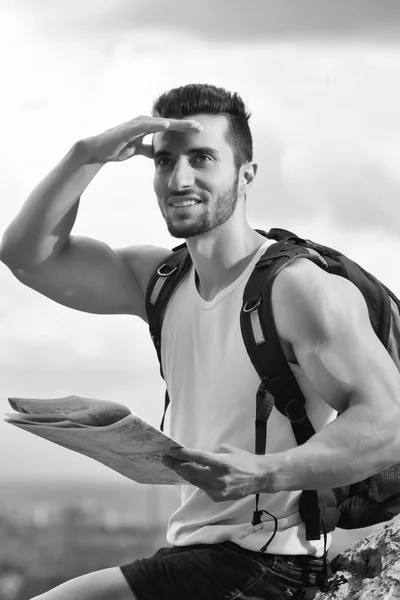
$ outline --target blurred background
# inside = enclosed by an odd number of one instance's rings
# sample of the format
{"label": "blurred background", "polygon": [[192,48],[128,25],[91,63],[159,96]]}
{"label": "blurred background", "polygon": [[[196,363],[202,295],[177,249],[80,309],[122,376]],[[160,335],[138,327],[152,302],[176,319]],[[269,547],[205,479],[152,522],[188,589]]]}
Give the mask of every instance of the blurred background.
{"label": "blurred background", "polygon": [[[301,235],[343,250],[400,295],[399,255],[400,129],[400,4],[395,0],[230,0],[204,0],[200,3],[189,0],[35,0],[2,0],[0,10],[0,61],[2,88],[0,99],[0,223],[1,235],[33,188],[66,153],[76,140],[95,134],[141,114],[149,114],[153,100],[166,89],[192,82],[212,83],[239,92],[249,106],[259,175],[247,202],[249,222],[257,228],[285,227]],[[164,543],[166,522],[179,501],[175,489],[167,486],[139,486],[91,460],[0,422],[0,599],[25,600],[79,574],[147,556]],[[97,316],[71,311],[22,286],[0,263],[0,315],[2,338],[0,349],[0,408],[9,413],[8,396],[51,398],[73,394],[119,401],[157,427],[162,415],[164,385],[158,374],[158,363],[145,323],[127,316]],[[147,243],[171,248],[179,243],[168,235],[152,187],[153,164],[141,156],[124,163],[105,166],[84,194],[74,233],[101,239],[113,247]],[[331,556],[368,531],[335,532]]]}

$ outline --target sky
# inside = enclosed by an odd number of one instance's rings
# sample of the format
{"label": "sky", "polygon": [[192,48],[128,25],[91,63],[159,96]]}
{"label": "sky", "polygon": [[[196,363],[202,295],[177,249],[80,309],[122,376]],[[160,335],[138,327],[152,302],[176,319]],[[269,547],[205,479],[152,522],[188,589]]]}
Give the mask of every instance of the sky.
{"label": "sky", "polygon": [[[400,295],[400,275],[394,266],[400,253],[400,148],[400,5],[397,1],[349,0],[290,0],[204,1],[200,4],[185,0],[92,0],[63,2],[52,0],[2,0],[0,11],[0,67],[2,72],[0,170],[0,229],[2,234],[36,184],[56,165],[77,140],[96,134],[136,116],[150,113],[152,103],[161,92],[191,82],[211,83],[240,93],[250,110],[256,163],[260,164],[256,182],[247,200],[249,222],[256,228],[287,227],[300,235],[339,249],[364,266]],[[10,412],[7,396],[49,398],[74,394],[119,401],[157,427],[162,415],[164,386],[146,324],[136,317],[88,315],[60,306],[19,283],[5,266],[0,263],[0,315],[2,338],[0,349],[0,412]],[[171,248],[180,242],[170,237],[158,208],[152,186],[153,164],[145,157],[135,157],[124,163],[105,165],[83,195],[74,233],[100,239],[114,247],[148,243]],[[0,480],[54,478],[114,481],[117,476],[105,467],[0,421]]]}

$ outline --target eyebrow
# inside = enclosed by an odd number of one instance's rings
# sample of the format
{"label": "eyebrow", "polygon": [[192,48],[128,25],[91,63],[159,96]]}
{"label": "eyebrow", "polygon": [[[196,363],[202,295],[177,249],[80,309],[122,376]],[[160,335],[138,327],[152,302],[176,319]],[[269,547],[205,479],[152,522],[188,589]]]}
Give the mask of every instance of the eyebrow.
{"label": "eyebrow", "polygon": [[[214,148],[208,147],[196,147],[189,150],[188,153],[189,155],[200,154],[208,154],[216,158],[219,154],[219,151]],[[166,150],[158,150],[153,156],[154,160],[162,156],[163,157],[167,156],[169,157],[173,157],[172,153]]]}

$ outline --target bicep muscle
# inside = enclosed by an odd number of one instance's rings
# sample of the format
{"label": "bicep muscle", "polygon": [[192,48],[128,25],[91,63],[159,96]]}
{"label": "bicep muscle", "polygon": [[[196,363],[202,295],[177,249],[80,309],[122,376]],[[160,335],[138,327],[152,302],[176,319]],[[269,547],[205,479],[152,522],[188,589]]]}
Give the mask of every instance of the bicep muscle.
{"label": "bicep muscle", "polygon": [[[360,291],[351,282],[338,276],[327,273],[308,261],[300,259],[279,274],[274,284],[272,296],[275,320],[279,336],[290,343],[300,366],[312,385],[323,399],[337,411],[342,412],[353,403],[361,403],[373,406],[384,395],[388,403],[393,396],[393,388],[399,388],[400,376],[393,362],[373,330],[369,317],[367,305]],[[385,389],[391,393],[385,394]]]}

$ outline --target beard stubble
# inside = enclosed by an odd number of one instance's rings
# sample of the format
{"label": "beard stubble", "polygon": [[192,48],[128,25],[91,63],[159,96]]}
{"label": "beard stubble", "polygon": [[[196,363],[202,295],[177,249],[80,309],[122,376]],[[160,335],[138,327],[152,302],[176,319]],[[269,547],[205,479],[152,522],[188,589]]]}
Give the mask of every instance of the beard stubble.
{"label": "beard stubble", "polygon": [[203,211],[197,217],[193,217],[190,221],[186,219],[179,222],[169,217],[165,211],[161,211],[166,222],[168,230],[171,236],[181,239],[186,239],[205,234],[222,225],[227,222],[234,212],[237,205],[238,197],[237,187],[238,179],[237,173],[235,180],[230,188],[221,194],[213,201],[213,211]]}

